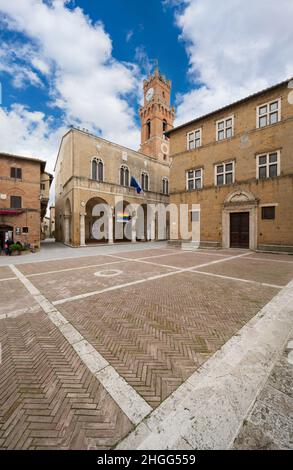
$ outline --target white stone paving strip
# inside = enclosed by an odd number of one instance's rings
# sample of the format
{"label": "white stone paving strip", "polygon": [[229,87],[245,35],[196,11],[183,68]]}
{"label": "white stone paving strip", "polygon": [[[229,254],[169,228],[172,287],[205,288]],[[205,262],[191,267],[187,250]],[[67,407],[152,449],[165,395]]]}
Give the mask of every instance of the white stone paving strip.
{"label": "white stone paving strip", "polygon": [[182,441],[189,449],[230,449],[243,423],[259,393],[262,389],[273,367],[289,337],[293,326],[293,280],[279,292],[271,301],[216,353],[194,373],[173,393],[123,440],[118,444],[117,449],[147,449],[181,449]]}
{"label": "white stone paving strip", "polygon": [[219,274],[201,271],[199,271],[195,269],[191,269],[188,271],[198,274],[221,278],[235,281],[240,282],[255,284],[262,285],[260,286],[270,287],[278,289],[281,289],[285,287],[283,284],[282,286],[268,283],[264,283],[259,281],[254,280],[250,280],[241,278],[237,278]]}
{"label": "white stone paving strip", "polygon": [[[254,257],[251,255],[252,256],[245,258],[248,260],[254,260],[258,261],[273,262],[282,263],[293,264],[293,258],[292,261],[286,260],[267,258]],[[282,256],[281,254],[280,256]]]}
{"label": "white stone paving strip", "polygon": [[0,279],[0,282],[8,281],[18,279],[15,277],[7,277],[9,278],[4,278]]}
{"label": "white stone paving strip", "polygon": [[[70,268],[66,268],[62,269],[49,271],[37,273],[29,274],[26,275],[27,279],[28,278],[45,275],[66,272],[70,271],[86,269],[95,267],[104,266],[115,264],[116,264],[120,261],[110,261],[112,262],[108,262],[99,264],[95,264],[83,266],[78,266]],[[123,261],[122,261],[120,262],[125,262]]]}
{"label": "white stone paving strip", "polygon": [[75,350],[82,361],[90,371],[94,374],[97,379],[105,388],[117,404],[130,420],[133,424],[137,424],[152,411],[152,407],[123,379],[94,347],[88,342],[84,338],[48,300],[40,292],[14,265],[9,265],[11,269],[17,277],[23,284],[55,325]]}
{"label": "white stone paving strip", "polygon": [[[144,256],[146,257],[137,258],[138,260],[142,260],[147,259],[164,257],[169,256],[186,254],[189,255],[190,253],[191,252],[186,252],[181,250],[179,251],[178,251],[170,253],[166,253],[158,255]],[[193,254],[197,255],[198,254],[203,254],[209,256],[225,257],[229,257],[229,254],[224,254],[226,255],[215,253],[208,253],[200,251],[193,250],[192,253]],[[114,255],[113,255],[111,256],[116,256]]]}
{"label": "white stone paving strip", "polygon": [[[148,261],[136,259],[127,259],[127,261],[132,262],[134,261],[149,264],[155,264],[156,266],[160,266],[172,268],[174,271],[145,278],[127,283],[116,285],[106,288],[66,298],[51,302],[54,305],[58,305],[73,301],[79,300],[90,297],[100,294],[139,284],[175,275],[179,273],[186,272],[190,271],[190,269],[203,267],[208,266],[248,255],[248,252],[243,254],[231,257],[214,261],[207,263],[199,265],[194,266],[189,268],[178,268],[174,266],[160,265]],[[125,258],[115,255],[115,257],[125,260]]]}
{"label": "white stone paving strip", "polygon": [[34,305],[34,306],[22,308],[23,309],[14,310],[14,311],[2,314],[0,314],[0,320],[6,319],[9,318],[15,318],[17,317],[25,314],[37,312],[39,310],[39,306],[38,305]]}

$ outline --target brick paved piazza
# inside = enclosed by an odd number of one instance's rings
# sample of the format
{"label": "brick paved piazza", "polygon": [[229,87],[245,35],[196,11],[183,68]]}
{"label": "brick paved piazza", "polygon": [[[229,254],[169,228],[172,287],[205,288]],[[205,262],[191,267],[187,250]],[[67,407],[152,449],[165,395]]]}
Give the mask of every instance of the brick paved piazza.
{"label": "brick paved piazza", "polygon": [[94,255],[76,257],[27,263],[0,267],[0,336],[2,361],[0,367],[0,449],[106,449],[114,447],[172,394],[267,304],[272,300],[293,277],[293,256],[261,254],[238,250],[225,250],[189,252],[160,246],[148,249],[146,244],[137,250],[122,251],[114,248],[109,252],[98,246]]}

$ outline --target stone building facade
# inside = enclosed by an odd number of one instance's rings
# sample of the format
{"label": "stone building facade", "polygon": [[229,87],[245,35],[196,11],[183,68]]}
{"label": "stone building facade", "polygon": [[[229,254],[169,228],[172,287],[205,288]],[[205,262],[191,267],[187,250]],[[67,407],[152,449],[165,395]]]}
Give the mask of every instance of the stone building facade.
{"label": "stone building facade", "polygon": [[[111,243],[121,238],[116,225],[118,214],[116,208],[117,201],[123,201],[120,210],[125,219],[120,222],[125,225],[125,238],[133,242],[156,238],[156,218],[147,219],[147,205],[161,203],[165,205],[169,203],[169,156],[168,140],[164,135],[165,130],[172,128],[173,114],[170,105],[170,83],[157,71],[144,83],[145,105],[140,111],[142,130],[141,151],[137,152],[111,142],[76,128],[72,128],[63,136],[55,166],[55,240],[74,246],[81,246],[99,241]],[[96,213],[99,204],[104,204],[107,212],[104,230],[105,234],[102,239],[97,239],[96,228],[102,215]],[[143,212],[138,215],[143,218],[143,230],[137,231],[136,221],[138,217],[124,212],[129,204],[141,205]],[[130,185],[133,177],[143,190],[139,193]],[[164,118],[167,122],[167,129],[165,125]],[[148,125],[148,134],[145,132]],[[166,229],[166,239],[168,234]]]}
{"label": "stone building facade", "polygon": [[[232,247],[248,248],[252,249],[293,251],[293,113],[292,80],[286,81],[168,131],[166,135],[170,138],[170,153],[172,161],[170,176],[170,202],[177,204],[188,204],[191,209],[192,204],[200,204],[200,241],[202,246],[227,248]],[[189,225],[194,216],[191,211]]]}
{"label": "stone building facade", "polygon": [[45,214],[49,197],[50,186],[53,176],[45,171],[46,162],[38,159],[31,158],[13,155],[5,153],[0,153],[0,244],[3,249],[5,239],[8,237],[15,241],[19,241],[24,245],[29,245],[34,248],[40,248],[40,229],[41,221]]}

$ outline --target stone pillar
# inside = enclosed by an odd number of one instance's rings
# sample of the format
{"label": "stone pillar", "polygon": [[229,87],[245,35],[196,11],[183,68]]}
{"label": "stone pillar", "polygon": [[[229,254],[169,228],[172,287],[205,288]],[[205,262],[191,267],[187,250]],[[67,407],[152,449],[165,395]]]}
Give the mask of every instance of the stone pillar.
{"label": "stone pillar", "polygon": [[151,220],[150,229],[151,241],[154,241],[156,236],[155,231],[155,215],[154,215]]}
{"label": "stone pillar", "polygon": [[132,243],[136,243],[136,216],[133,216],[131,220],[131,241]]}
{"label": "stone pillar", "polygon": [[70,239],[70,215],[64,215],[64,243],[68,244]]}
{"label": "stone pillar", "polygon": [[112,210],[110,210],[108,216],[108,242],[109,244],[113,244],[113,215]]}
{"label": "stone pillar", "polygon": [[87,214],[81,213],[80,214],[80,246],[86,246],[85,241],[85,215]]}
{"label": "stone pillar", "polygon": [[147,228],[146,233],[147,231],[147,238],[146,236],[147,241],[153,241],[155,238],[155,219],[156,215],[155,211],[151,208],[150,208],[147,215],[147,221],[146,219]]}

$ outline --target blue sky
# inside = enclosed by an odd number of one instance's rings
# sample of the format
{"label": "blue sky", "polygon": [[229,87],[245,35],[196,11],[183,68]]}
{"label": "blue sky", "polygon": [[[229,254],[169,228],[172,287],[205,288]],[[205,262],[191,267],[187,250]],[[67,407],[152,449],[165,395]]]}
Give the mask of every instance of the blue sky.
{"label": "blue sky", "polygon": [[[162,72],[173,81],[173,98],[177,92],[183,93],[188,90],[189,82],[187,77],[188,61],[183,41],[177,40],[181,30],[176,26],[174,15],[174,8],[157,0],[148,0],[148,2],[138,2],[134,0],[118,0],[102,1],[78,0],[67,4],[67,8],[73,11],[78,5],[93,23],[101,21],[111,38],[113,47],[112,54],[115,59],[124,62],[139,62],[143,73],[153,69],[156,60]],[[53,113],[48,100],[48,90],[51,84],[45,79],[43,88],[38,87],[28,81],[19,88],[14,87],[9,75],[5,71],[0,74],[3,92],[3,100],[2,105],[9,108],[14,102],[20,102],[28,105],[32,108],[51,114],[56,118],[62,117],[62,111],[55,109]],[[21,33],[2,28],[0,34],[0,42],[4,41],[26,44],[28,38]],[[21,64],[21,60],[17,61]]]}
{"label": "blue sky", "polygon": [[220,3],[213,0],[150,0],[146,2],[130,0],[12,0],[0,0],[0,79],[2,86],[2,104],[0,108],[0,150],[27,155],[32,155],[48,160],[48,168],[52,170],[60,139],[70,124],[80,125],[110,140],[135,149],[139,146],[139,129],[138,110],[142,97],[142,82],[157,60],[161,71],[172,81],[172,100],[176,107],[176,125],[293,76],[293,0],[246,0],[244,8],[243,0],[226,0]]}

